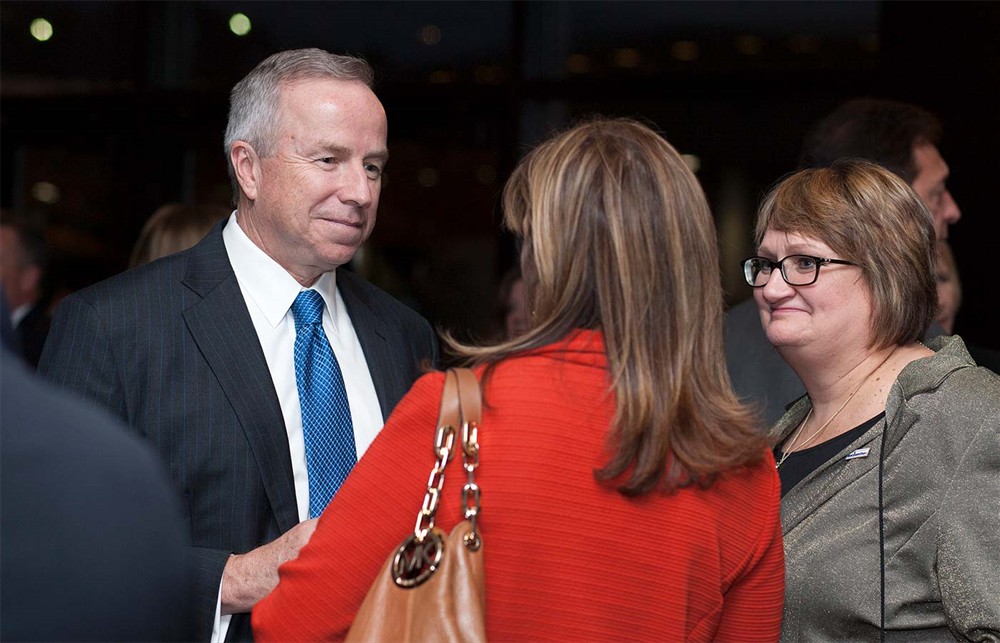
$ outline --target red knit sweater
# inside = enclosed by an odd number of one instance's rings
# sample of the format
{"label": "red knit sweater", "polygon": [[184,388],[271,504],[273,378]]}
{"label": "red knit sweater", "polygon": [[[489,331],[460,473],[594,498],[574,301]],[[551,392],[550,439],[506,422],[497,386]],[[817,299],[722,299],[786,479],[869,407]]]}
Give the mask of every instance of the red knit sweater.
{"label": "red knit sweater", "polygon": [[[487,594],[486,632],[490,641],[775,641],[779,634],[783,601],[783,558],[779,512],[780,484],[769,454],[755,467],[721,476],[709,489],[692,488],[628,499],[594,479],[594,470],[605,463],[605,439],[613,411],[601,334],[581,331],[568,341],[501,364],[488,382],[480,433],[481,461],[476,478],[482,489],[481,524]],[[412,530],[434,459],[433,438],[444,378],[442,373],[430,373],[416,382],[324,513],[311,540],[296,559],[280,567],[280,584],[252,613],[257,641],[313,641],[342,639],[383,561]],[[460,519],[461,466],[458,457],[449,465],[437,525],[448,532]]]}

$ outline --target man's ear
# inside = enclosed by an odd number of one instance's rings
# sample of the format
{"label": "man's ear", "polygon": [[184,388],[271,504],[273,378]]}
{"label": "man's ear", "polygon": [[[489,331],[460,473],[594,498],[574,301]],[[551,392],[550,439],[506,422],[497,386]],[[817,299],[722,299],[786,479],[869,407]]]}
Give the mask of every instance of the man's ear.
{"label": "man's ear", "polygon": [[247,142],[238,140],[233,143],[230,149],[230,158],[236,179],[240,186],[244,196],[250,201],[254,201],[257,197],[261,174],[260,169],[260,159],[253,147]]}

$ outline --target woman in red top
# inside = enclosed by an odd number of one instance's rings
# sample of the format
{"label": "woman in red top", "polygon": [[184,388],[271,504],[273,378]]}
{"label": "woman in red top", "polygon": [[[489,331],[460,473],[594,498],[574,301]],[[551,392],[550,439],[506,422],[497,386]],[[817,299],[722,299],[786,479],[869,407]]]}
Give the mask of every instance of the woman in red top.
{"label": "woman in red top", "polygon": [[[779,634],[784,588],[779,513],[780,487],[772,459],[749,412],[737,402],[726,377],[721,342],[722,299],[714,225],[701,188],[676,151],[648,127],[622,119],[585,123],[542,144],[521,162],[504,190],[505,224],[524,239],[521,261],[533,316],[529,332],[494,346],[450,345],[478,369],[486,402],[478,441],[482,452],[476,479],[482,490],[480,523],[485,567],[487,638],[492,641],[774,641]],[[413,528],[434,459],[432,445],[444,375],[431,372],[415,384],[324,513],[313,536],[297,558],[281,567],[278,587],[253,610],[253,625],[258,640],[342,640],[383,562]],[[437,515],[437,525],[448,532],[461,519],[460,474],[453,466]]]}

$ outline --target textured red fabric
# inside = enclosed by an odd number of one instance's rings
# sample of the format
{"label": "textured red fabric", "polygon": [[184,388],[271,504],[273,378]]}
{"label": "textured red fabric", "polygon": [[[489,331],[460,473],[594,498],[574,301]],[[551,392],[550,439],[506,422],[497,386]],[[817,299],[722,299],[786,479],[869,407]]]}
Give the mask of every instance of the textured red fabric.
{"label": "textured red fabric", "polygon": [[[709,489],[685,488],[671,494],[654,493],[633,500],[596,481],[592,472],[604,463],[613,401],[607,391],[606,361],[600,332],[579,332],[565,342],[501,364],[488,382],[480,438],[482,461],[476,477],[482,488],[482,526],[487,593],[487,634],[490,641],[773,641],[778,639],[783,602],[784,574],[779,508],[780,484],[769,453],[758,465],[722,475]],[[311,541],[296,559],[280,567],[280,585],[254,609],[253,624],[257,641],[341,640],[384,559],[412,530],[434,459],[433,437],[444,377],[432,372],[416,382],[324,513]],[[460,519],[460,492],[465,476],[457,457],[449,466],[437,524],[448,532]]]}

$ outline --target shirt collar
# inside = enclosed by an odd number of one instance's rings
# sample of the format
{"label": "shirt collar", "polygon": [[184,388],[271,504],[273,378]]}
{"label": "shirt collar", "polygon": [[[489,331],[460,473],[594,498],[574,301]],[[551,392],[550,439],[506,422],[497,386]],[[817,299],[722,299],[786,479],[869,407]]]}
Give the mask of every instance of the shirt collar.
{"label": "shirt collar", "polygon": [[[304,288],[279,264],[256,245],[239,226],[234,211],[223,231],[224,243],[239,284],[246,294],[258,308],[270,326],[275,328],[288,312],[295,299]],[[336,287],[335,270],[324,274],[310,287],[321,294],[332,320],[336,320]]]}
{"label": "shirt collar", "polygon": [[10,318],[13,326],[17,326],[28,314],[32,310],[33,303],[27,303],[29,304],[24,304],[12,310],[10,314]]}

